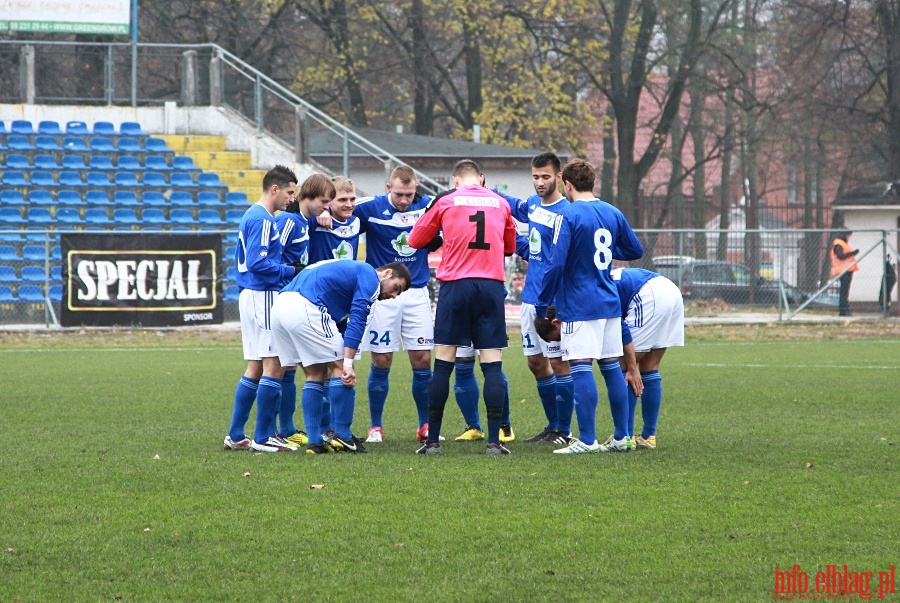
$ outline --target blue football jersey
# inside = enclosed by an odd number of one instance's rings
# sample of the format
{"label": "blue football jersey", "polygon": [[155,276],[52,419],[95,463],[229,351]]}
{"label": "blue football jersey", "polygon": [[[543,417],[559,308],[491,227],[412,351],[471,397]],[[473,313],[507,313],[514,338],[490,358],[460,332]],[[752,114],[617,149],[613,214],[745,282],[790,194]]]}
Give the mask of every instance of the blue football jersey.
{"label": "blue football jersey", "polygon": [[333,224],[331,229],[319,226],[314,219],[310,221],[309,236],[309,263],[313,264],[321,261],[334,259],[347,260],[356,260],[359,246],[360,226],[360,220],[355,216],[351,216],[347,221],[342,222],[333,217]]}
{"label": "blue football jersey", "polygon": [[282,247],[275,217],[259,204],[254,204],[246,210],[239,224],[238,241],[235,252],[236,280],[239,288],[263,291],[278,291],[294,276],[295,268],[282,262]]}
{"label": "blue football jersey", "polygon": [[[649,281],[660,275],[647,269],[627,267],[629,268],[616,268],[611,271],[611,275],[616,285],[620,300],[622,321],[623,344],[627,345],[633,341],[629,325],[624,320],[628,314],[629,306],[642,287]],[[634,316],[639,327],[643,322],[643,316]]]}
{"label": "blue football jersey", "polygon": [[298,263],[304,265],[309,264],[309,220],[300,213],[281,212],[276,218],[276,223],[279,229],[282,248],[282,262],[289,264]]}
{"label": "blue football jersey", "polygon": [[409,234],[417,220],[423,215],[431,199],[427,196],[417,196],[406,212],[401,212],[394,207],[387,195],[381,195],[368,200],[358,201],[353,214],[360,219],[360,231],[366,234],[366,263],[377,268],[392,262],[400,262],[405,264],[412,276],[411,287],[425,287],[430,277],[427,248],[415,249],[408,246],[407,241]]}
{"label": "blue football jersey", "polygon": [[549,205],[543,205],[540,196],[534,195],[527,200],[528,221],[528,265],[522,297],[523,303],[533,304],[537,303],[547,266],[547,255],[553,243],[554,229],[556,218],[569,203],[566,198],[562,198],[558,201]]}

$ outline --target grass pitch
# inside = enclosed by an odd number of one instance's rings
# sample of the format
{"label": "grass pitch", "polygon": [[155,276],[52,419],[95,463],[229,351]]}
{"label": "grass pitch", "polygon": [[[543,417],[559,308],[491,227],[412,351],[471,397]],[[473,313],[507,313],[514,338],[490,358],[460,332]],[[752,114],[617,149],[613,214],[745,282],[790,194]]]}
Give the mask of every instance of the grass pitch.
{"label": "grass pitch", "polygon": [[[712,329],[690,336],[687,348],[671,350],[663,361],[664,397],[657,451],[560,457],[549,446],[520,443],[544,426],[533,380],[515,346],[505,356],[516,436],[511,457],[487,458],[483,443],[446,443],[443,457],[416,457],[408,361],[397,356],[385,416],[386,441],[366,455],[268,455],[222,451],[235,382],[243,369],[237,334],[157,333],[0,337],[0,385],[4,436],[0,442],[0,601],[501,601],[759,601],[773,598],[773,570],[798,565],[812,577],[831,563],[858,571],[883,571],[898,561],[900,482],[898,451],[900,339],[839,340],[828,335],[774,342],[766,333],[725,333]],[[355,431],[365,436],[368,412],[364,385],[359,389]],[[450,402],[444,425],[449,440],[463,430],[462,419]],[[611,431],[611,420],[601,397],[599,434]]]}

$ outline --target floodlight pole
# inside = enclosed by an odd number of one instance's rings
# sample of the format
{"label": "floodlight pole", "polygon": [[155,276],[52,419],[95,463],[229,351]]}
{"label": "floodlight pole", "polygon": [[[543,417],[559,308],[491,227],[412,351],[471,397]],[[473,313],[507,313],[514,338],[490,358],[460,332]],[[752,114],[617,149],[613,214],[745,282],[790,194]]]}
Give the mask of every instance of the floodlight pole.
{"label": "floodlight pole", "polygon": [[131,106],[136,108],[137,102],[137,53],[138,31],[138,0],[132,0],[131,13],[131,39],[131,90]]}

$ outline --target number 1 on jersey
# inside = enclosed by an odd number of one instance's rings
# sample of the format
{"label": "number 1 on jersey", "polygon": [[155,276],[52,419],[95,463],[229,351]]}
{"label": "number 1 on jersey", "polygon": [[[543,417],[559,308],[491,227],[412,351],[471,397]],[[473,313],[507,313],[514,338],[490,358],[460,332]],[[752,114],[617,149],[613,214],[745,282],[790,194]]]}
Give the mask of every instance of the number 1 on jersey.
{"label": "number 1 on jersey", "polygon": [[475,240],[468,243],[468,249],[489,250],[491,246],[485,240],[485,213],[483,210],[479,210],[474,214],[469,216],[469,221],[476,223],[476,235]]}

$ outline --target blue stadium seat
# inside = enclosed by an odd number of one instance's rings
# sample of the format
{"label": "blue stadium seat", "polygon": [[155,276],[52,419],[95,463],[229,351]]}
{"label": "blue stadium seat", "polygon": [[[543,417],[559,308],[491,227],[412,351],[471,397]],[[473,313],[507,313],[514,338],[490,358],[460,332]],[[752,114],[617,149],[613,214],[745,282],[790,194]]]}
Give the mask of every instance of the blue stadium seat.
{"label": "blue stadium seat", "polygon": [[148,138],[145,143],[145,149],[147,152],[167,154],[170,155],[175,153],[166,145],[165,140],[157,138]]}
{"label": "blue stadium seat", "polygon": [[102,208],[89,208],[85,210],[84,218],[86,223],[90,225],[111,225],[112,223],[106,210]]}
{"label": "blue stadium seat", "polygon": [[168,204],[163,194],[156,191],[146,191],[142,193],[141,198],[142,204],[146,206],[165,206]]}
{"label": "blue stadium seat", "polygon": [[145,168],[142,167],[138,158],[130,155],[122,155],[117,158],[116,165],[116,169],[130,171],[141,171]]}
{"label": "blue stadium seat", "polygon": [[100,190],[88,190],[85,196],[85,200],[88,205],[111,205],[111,201],[107,192]]}
{"label": "blue stadium seat", "polygon": [[11,207],[0,207],[0,223],[11,224],[23,224],[26,222],[22,216],[21,208]]}
{"label": "blue stadium seat", "polygon": [[37,285],[21,285],[18,289],[17,294],[20,301],[31,302],[41,302],[45,301],[43,291],[41,287]]}
{"label": "blue stadium seat", "polygon": [[144,132],[138,122],[122,122],[120,126],[120,134],[128,136],[147,136],[147,133]]}
{"label": "blue stadium seat", "polygon": [[196,225],[197,223],[192,214],[191,210],[180,208],[170,210],[169,219],[173,224],[188,225]]}
{"label": "blue stadium seat", "polygon": [[57,170],[61,167],[58,163],[56,158],[54,155],[41,154],[34,156],[34,168],[42,170]]}
{"label": "blue stadium seat", "polygon": [[42,245],[47,242],[48,237],[52,238],[53,234],[47,229],[50,227],[46,226],[28,226],[25,230],[25,238],[26,242],[35,243],[41,243]]}
{"label": "blue stadium seat", "polygon": [[62,155],[62,168],[72,170],[83,170],[87,169],[84,159],[81,155]]}
{"label": "blue stadium seat", "polygon": [[198,171],[202,169],[195,165],[193,159],[187,156],[174,156],[172,160],[172,169],[183,171]]}
{"label": "blue stadium seat", "polygon": [[233,245],[238,242],[238,231],[228,231],[225,236],[224,241],[226,244]]}
{"label": "blue stadium seat", "polygon": [[225,289],[224,301],[231,302],[237,302],[239,299],[239,295],[240,291],[238,285],[228,285]]}
{"label": "blue stadium seat", "polygon": [[6,144],[10,150],[16,150],[29,151],[34,150],[34,148],[27,136],[21,135],[17,135],[10,134],[7,138]]}
{"label": "blue stadium seat", "polygon": [[111,122],[103,121],[99,121],[94,123],[93,130],[93,134],[97,135],[108,136],[113,136],[117,134],[115,127]]}
{"label": "blue stadium seat", "polygon": [[233,225],[239,225],[242,218],[245,210],[233,209],[226,211],[225,218],[226,223]]}
{"label": "blue stadium seat", "polygon": [[42,266],[29,265],[27,266],[23,266],[21,270],[21,280],[28,282],[44,282],[46,279],[46,274]]}
{"label": "blue stadium seat", "polygon": [[62,134],[62,132],[59,123],[55,121],[45,120],[39,122],[38,127],[38,133],[43,134],[54,135],[58,135]]}
{"label": "blue stadium seat", "polygon": [[35,224],[53,224],[55,221],[49,209],[45,207],[28,207],[26,218],[28,223]]}
{"label": "blue stadium seat", "polygon": [[10,132],[13,134],[35,134],[32,123],[27,120],[12,120],[11,125]]}
{"label": "blue stadium seat", "polygon": [[169,232],[194,232],[194,229],[190,228],[189,226],[181,225],[179,226],[173,226],[169,228]]}
{"label": "blue stadium seat", "polygon": [[205,225],[212,225],[219,226],[227,224],[222,219],[218,210],[212,209],[200,209],[198,213],[198,223]]}
{"label": "blue stadium seat", "polygon": [[55,265],[51,267],[51,281],[62,281],[62,274],[61,276],[62,268],[60,265]]}
{"label": "blue stadium seat", "polygon": [[5,163],[6,169],[21,170],[31,169],[32,166],[27,156],[20,154],[9,154],[6,156]]}
{"label": "blue stadium seat", "polygon": [[0,183],[7,186],[14,186],[23,187],[28,185],[28,181],[24,173],[20,171],[5,171],[0,179]]}
{"label": "blue stadium seat", "polygon": [[5,243],[24,243],[25,240],[20,233],[18,227],[8,226],[2,226],[0,229],[0,242]]}
{"label": "blue stadium seat", "polygon": [[[77,206],[84,205],[84,201],[80,193],[74,190],[63,189],[57,192],[57,202],[59,205],[72,206]],[[59,216],[58,212],[56,216]]]}
{"label": "blue stadium seat", "polygon": [[137,206],[139,203],[134,192],[128,191],[123,191],[115,191],[113,200],[113,204],[117,206]]}
{"label": "blue stadium seat", "polygon": [[104,137],[98,137],[96,136],[91,138],[89,146],[91,151],[106,152],[114,152],[115,148],[110,138]]}
{"label": "blue stadium seat", "polygon": [[64,137],[62,148],[67,151],[87,151],[87,146],[85,142],[82,138],[72,136]]}
{"label": "blue stadium seat", "polygon": [[87,173],[86,182],[86,186],[99,187],[108,187],[112,186],[107,173],[98,171],[92,171]]}
{"label": "blue stadium seat", "polygon": [[111,157],[102,155],[92,155],[89,159],[89,165],[91,169],[96,170],[111,171],[115,169]]}
{"label": "blue stadium seat", "polygon": [[0,205],[24,205],[26,202],[23,193],[17,190],[4,190],[0,192]]}
{"label": "blue stadium seat", "polygon": [[62,292],[63,290],[62,285],[57,284],[49,286],[48,294],[51,301],[56,302],[62,302]]}
{"label": "blue stadium seat", "polygon": [[61,245],[54,245],[51,250],[50,260],[56,262],[61,261],[62,257],[61,250]]}
{"label": "blue stadium seat", "polygon": [[75,171],[61,171],[59,175],[58,185],[64,187],[80,187],[85,186],[80,173]]}
{"label": "blue stadium seat", "polygon": [[47,259],[47,251],[44,245],[25,245],[22,249],[22,256],[24,261],[43,262]]}
{"label": "blue stadium seat", "polygon": [[218,193],[210,191],[202,191],[197,193],[197,203],[201,206],[222,208],[223,206]]}
{"label": "blue stadium seat", "polygon": [[166,217],[162,209],[154,208],[144,208],[141,215],[143,223],[148,224],[157,224],[164,225],[169,223],[169,221]]}
{"label": "blue stadium seat", "polygon": [[114,184],[119,187],[137,187],[141,186],[136,173],[132,172],[120,171],[114,174]]}
{"label": "blue stadium seat", "polygon": [[235,254],[236,248],[235,246],[231,246],[229,247],[225,247],[223,250],[223,258],[233,258]]}
{"label": "blue stadium seat", "polygon": [[163,228],[156,226],[145,226],[140,229],[142,233],[143,232],[163,232],[164,230]]}
{"label": "blue stadium seat", "polygon": [[131,137],[123,137],[118,140],[117,148],[119,152],[138,153],[144,152],[137,138]]}
{"label": "blue stadium seat", "polygon": [[53,234],[54,234],[53,238],[54,242],[59,240],[61,235],[65,233],[70,233],[77,232],[78,229],[73,226],[60,226],[58,225],[55,229]]}
{"label": "blue stadium seat", "polygon": [[66,134],[84,135],[88,135],[90,133],[86,123],[82,121],[69,121],[66,125]]}
{"label": "blue stadium seat", "polygon": [[55,187],[56,183],[51,173],[46,171],[36,170],[31,172],[31,186],[48,187]]}
{"label": "blue stadium seat", "polygon": [[208,188],[226,188],[226,185],[220,181],[218,174],[211,172],[203,172],[197,175],[197,186]]}
{"label": "blue stadium seat", "polygon": [[190,192],[180,191],[175,191],[170,194],[170,204],[176,206],[193,206],[195,205],[193,197]]}
{"label": "blue stadium seat", "polygon": [[11,245],[0,245],[0,262],[20,262],[24,259],[19,255],[17,248]]}
{"label": "blue stadium seat", "polygon": [[236,268],[233,266],[228,266],[226,269],[225,282],[236,282]]}
{"label": "blue stadium seat", "polygon": [[3,120],[0,120],[0,134],[6,134],[8,133],[6,129],[5,124]]}
{"label": "blue stadium seat", "polygon": [[168,183],[164,175],[157,171],[148,171],[143,174],[143,186],[148,187],[167,187]]}
{"label": "blue stadium seat", "polygon": [[76,208],[70,207],[61,207],[57,209],[56,216],[57,222],[61,224],[78,225],[83,225],[84,221],[81,217],[79,212]]}
{"label": "blue stadium seat", "polygon": [[150,170],[159,171],[159,172],[172,170],[172,167],[168,163],[165,157],[158,155],[149,155],[144,158],[144,163],[145,169]]}
{"label": "blue stadium seat", "polygon": [[128,208],[120,208],[114,210],[113,217],[113,221],[119,224],[137,225],[141,223],[141,220],[139,219],[135,210]]}
{"label": "blue stadium seat", "polygon": [[7,283],[15,283],[23,281],[16,273],[15,269],[10,266],[1,265],[0,268],[0,282]]}
{"label": "blue stadium seat", "polygon": [[29,205],[46,205],[51,206],[56,204],[50,191],[42,190],[33,190],[29,191],[28,200]]}
{"label": "blue stadium seat", "polygon": [[197,186],[190,173],[182,172],[173,172],[170,176],[169,181],[171,186],[185,188],[196,188]]}
{"label": "blue stadium seat", "polygon": [[38,135],[35,139],[34,148],[41,150],[46,150],[57,151],[62,149],[54,136]]}
{"label": "blue stadium seat", "polygon": [[7,285],[0,285],[0,302],[16,302],[17,299],[13,293],[11,288]]}

